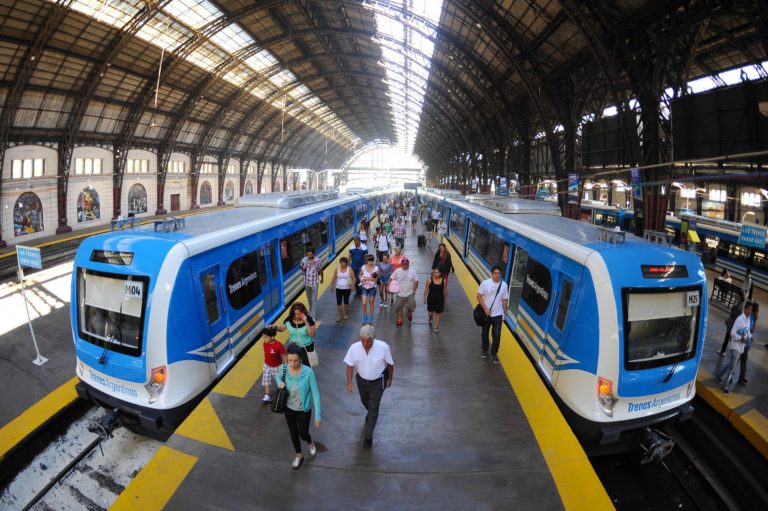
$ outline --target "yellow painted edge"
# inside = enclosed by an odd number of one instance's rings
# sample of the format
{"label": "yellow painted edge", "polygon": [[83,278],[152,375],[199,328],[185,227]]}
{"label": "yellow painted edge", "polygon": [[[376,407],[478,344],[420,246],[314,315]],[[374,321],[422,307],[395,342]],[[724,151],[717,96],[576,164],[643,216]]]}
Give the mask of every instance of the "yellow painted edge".
{"label": "yellow painted edge", "polygon": [[234,451],[234,447],[230,439],[209,398],[206,396],[196,407],[178,428],[176,429],[175,434],[180,435],[210,445]]}
{"label": "yellow painted edge", "polygon": [[[570,509],[614,509],[613,503],[604,488],[583,449],[565,420],[546,387],[506,324],[504,324],[499,357],[507,377],[522,407],[541,450],[565,508]],[[456,274],[471,304],[476,304],[478,283],[469,272],[452,245],[448,242],[447,246],[452,253]]]}
{"label": "yellow painted edge", "polygon": [[109,509],[113,511],[132,511],[138,509],[145,511],[162,510],[191,470],[198,461],[197,457],[166,447],[162,446],[115,501]]}
{"label": "yellow painted edge", "polygon": [[752,409],[742,415],[732,414],[729,420],[740,433],[766,458],[768,458],[768,420],[758,409]]}
{"label": "yellow painted edge", "polygon": [[4,459],[8,452],[14,448],[22,441],[48,421],[57,413],[77,399],[75,387],[78,381],[78,377],[74,377],[44,397],[15,418],[0,430],[0,461]]}

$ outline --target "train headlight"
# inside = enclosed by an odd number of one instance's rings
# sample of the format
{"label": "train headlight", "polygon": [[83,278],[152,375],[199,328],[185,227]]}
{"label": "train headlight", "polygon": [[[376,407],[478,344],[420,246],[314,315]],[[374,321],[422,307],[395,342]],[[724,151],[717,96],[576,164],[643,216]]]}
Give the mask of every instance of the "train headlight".
{"label": "train headlight", "polygon": [[602,377],[598,377],[597,388],[597,398],[602,410],[607,416],[612,417],[614,408],[618,400],[613,393],[613,385],[612,381]]}
{"label": "train headlight", "polygon": [[152,369],[150,381],[145,387],[147,390],[150,397],[148,402],[151,404],[155,402],[163,391],[167,378],[166,366],[160,366]]}
{"label": "train headlight", "polygon": [[687,387],[687,397],[690,398],[695,389],[696,380],[695,379],[690,382],[689,383]]}

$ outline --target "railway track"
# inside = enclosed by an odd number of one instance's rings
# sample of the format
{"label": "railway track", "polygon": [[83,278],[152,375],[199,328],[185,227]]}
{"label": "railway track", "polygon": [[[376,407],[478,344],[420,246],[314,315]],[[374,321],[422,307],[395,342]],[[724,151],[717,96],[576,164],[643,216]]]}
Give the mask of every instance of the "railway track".
{"label": "railway track", "polygon": [[768,473],[768,462],[726,421],[700,399],[696,397],[694,417],[688,421],[665,428],[665,432],[676,440],[676,445],[666,458],[645,464],[640,463],[643,454],[640,450],[591,459],[596,471],[618,510],[660,509],[735,510],[768,509],[768,492],[764,484],[764,474]]}
{"label": "railway track", "polygon": [[[75,253],[83,238],[78,237],[71,239],[62,241],[40,247],[43,264],[43,269],[66,261],[71,261],[74,257]],[[17,274],[17,259],[14,252],[1,258],[0,259],[0,281],[4,281],[16,278]],[[25,275],[32,275],[35,270],[29,269],[25,269]]]}
{"label": "railway track", "polygon": [[106,413],[102,409],[80,404],[79,410],[69,413],[70,417],[59,420],[44,429],[37,438],[23,447],[23,452],[14,454],[14,458],[25,460],[14,467],[3,467],[3,471],[13,469],[16,475],[11,480],[3,481],[5,487],[0,495],[0,509],[27,510],[89,510],[108,509],[125,488],[156,451],[162,443],[135,434],[124,428],[119,428],[110,433],[93,431],[93,426]]}

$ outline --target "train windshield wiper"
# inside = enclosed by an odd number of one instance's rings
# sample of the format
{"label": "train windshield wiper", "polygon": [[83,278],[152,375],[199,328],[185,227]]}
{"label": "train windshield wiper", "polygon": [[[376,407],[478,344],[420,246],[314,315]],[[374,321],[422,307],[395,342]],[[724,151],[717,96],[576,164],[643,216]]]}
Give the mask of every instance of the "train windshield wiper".
{"label": "train windshield wiper", "polygon": [[122,317],[122,301],[120,307],[117,323],[111,335],[106,339],[104,349],[99,359],[99,364],[104,365],[106,361],[108,351],[111,351],[112,347],[111,346],[113,341],[118,340],[119,344],[122,345],[122,335],[121,331]]}

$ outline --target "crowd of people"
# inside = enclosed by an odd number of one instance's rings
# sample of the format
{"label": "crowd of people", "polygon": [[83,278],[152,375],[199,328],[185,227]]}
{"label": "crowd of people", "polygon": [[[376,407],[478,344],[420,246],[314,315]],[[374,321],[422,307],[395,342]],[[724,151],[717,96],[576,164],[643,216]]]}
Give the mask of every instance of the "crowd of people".
{"label": "crowd of people", "polygon": [[[363,435],[363,447],[371,449],[381,401],[385,390],[391,386],[394,372],[394,363],[389,344],[374,338],[377,300],[379,314],[393,306],[395,327],[403,327],[405,317],[411,323],[417,310],[416,296],[420,288],[419,276],[404,252],[408,235],[421,234],[439,241],[429,277],[423,287],[423,300],[429,324],[435,334],[439,334],[440,322],[448,301],[449,275],[455,272],[450,254],[444,242],[445,225],[439,213],[423,205],[419,208],[409,196],[394,198],[377,212],[378,225],[372,233],[368,221],[361,222],[348,254],[339,258],[338,265],[331,269],[330,288],[336,299],[336,323],[349,320],[350,301],[353,297],[360,302],[362,325],[359,330],[359,340],[350,346],[343,360],[346,367],[346,388],[350,393],[356,388],[366,413]],[[315,338],[322,322],[316,319],[316,307],[319,285],[324,282],[324,262],[318,259],[313,248],[308,247],[301,263],[308,306],[298,302],[292,305],[287,319],[281,324],[267,325],[263,331],[264,365],[262,379],[264,390],[263,403],[268,405],[280,388],[287,392],[284,414],[295,453],[291,466],[297,470],[303,463],[302,441],[309,445],[309,456],[316,456],[317,448],[309,430],[314,412],[314,426],[319,429],[321,422],[320,392],[315,372],[319,365],[315,345]],[[483,328],[482,355],[486,359],[489,349],[494,362],[498,363],[501,320],[508,300],[506,284],[501,281],[500,270],[478,288],[478,302],[482,304],[488,316],[488,328]],[[275,337],[280,332],[289,332],[285,347]]]}

